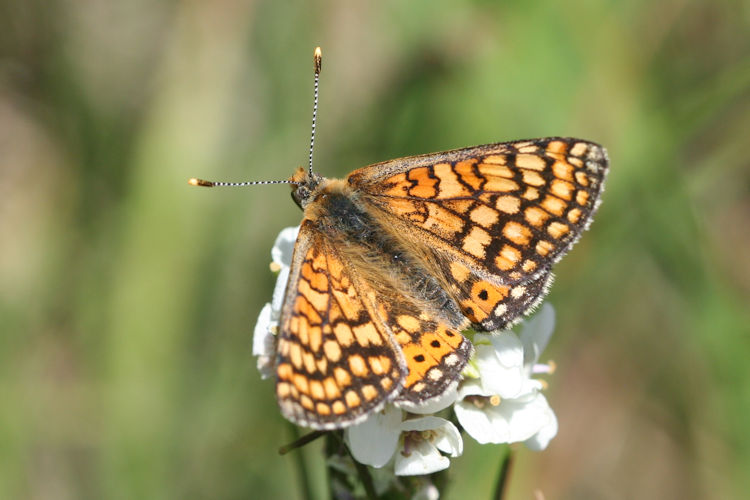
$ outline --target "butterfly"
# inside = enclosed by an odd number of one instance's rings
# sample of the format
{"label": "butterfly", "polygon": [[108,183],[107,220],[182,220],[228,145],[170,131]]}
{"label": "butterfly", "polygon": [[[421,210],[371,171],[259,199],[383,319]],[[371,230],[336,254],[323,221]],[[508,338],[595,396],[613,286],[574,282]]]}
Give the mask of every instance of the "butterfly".
{"label": "butterfly", "polygon": [[573,245],[588,226],[599,203],[608,164],[606,150],[591,142],[568,138],[549,138],[500,143],[387,161],[356,170],[343,179],[328,179],[300,168],[290,179],[294,184],[292,196],[304,213],[295,247],[277,337],[275,369],[277,398],[283,416],[301,425],[323,430],[353,425],[391,401],[418,403],[437,397],[458,379],[472,352],[472,345],[460,333],[467,328],[489,331],[508,328],[541,301],[552,280],[551,268]]}
{"label": "butterfly", "polygon": [[[392,160],[360,168],[343,179],[330,179],[300,167],[287,182],[292,183],[292,197],[304,213],[294,250],[276,338],[275,355],[276,395],[282,415],[299,425],[319,429],[334,429],[355,425],[390,402],[419,404],[440,396],[459,379],[474,349],[462,330],[493,331],[510,327],[533,309],[546,294],[552,280],[551,266],[566,254],[589,225],[600,201],[608,164],[607,150],[597,144],[581,139],[554,137],[484,145]],[[320,67],[319,54],[316,50],[315,108]],[[193,179],[191,184],[216,185]]]}

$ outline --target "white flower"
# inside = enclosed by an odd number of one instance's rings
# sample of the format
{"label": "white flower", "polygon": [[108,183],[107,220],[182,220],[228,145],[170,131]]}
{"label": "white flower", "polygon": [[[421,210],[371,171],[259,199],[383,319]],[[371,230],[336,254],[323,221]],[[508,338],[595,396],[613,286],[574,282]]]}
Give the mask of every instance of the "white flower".
{"label": "white flower", "polygon": [[423,475],[446,469],[450,464],[449,458],[443,455],[441,451],[453,457],[460,456],[463,450],[463,444],[457,428],[450,422],[439,417],[427,416],[403,420],[403,411],[389,404],[382,412],[375,413],[362,423],[345,429],[345,440],[353,456],[358,462],[378,468],[384,466],[393,459],[394,471],[396,475]]}
{"label": "white flower", "polygon": [[457,390],[458,386],[458,381],[447,387],[442,393],[432,398],[426,400],[420,403],[415,403],[404,401],[395,403],[396,406],[411,413],[426,415],[436,413],[454,404],[458,396]]}
{"label": "white flower", "polygon": [[555,415],[541,391],[543,387],[541,382],[531,378],[532,374],[552,371],[550,366],[536,364],[553,331],[554,325],[554,309],[546,303],[537,315],[525,322],[519,338],[511,332],[506,331],[492,336],[477,334],[474,338],[476,350],[475,367],[479,374],[479,378],[467,378],[459,385],[458,400],[454,408],[458,420],[468,434],[480,443],[509,443],[523,441],[530,449],[543,450],[557,433],[557,421]]}
{"label": "white flower", "polygon": [[349,427],[345,431],[345,440],[355,460],[361,463],[378,468],[383,467],[392,457],[395,452],[401,432],[400,427],[402,420],[402,411],[392,406],[388,405],[383,411],[374,413],[362,423]]}
{"label": "white flower", "polygon": [[463,449],[463,443],[459,432],[455,425],[444,419],[432,416],[426,416],[403,421],[401,426],[403,441],[402,449],[396,453],[394,466],[396,475],[424,475],[448,468],[450,464],[450,460],[439,452],[443,451],[453,457],[461,456]]}
{"label": "white flower", "polygon": [[557,425],[555,416],[543,395],[537,390],[506,400],[481,389],[480,385],[473,381],[464,385],[459,391],[460,402],[455,406],[455,412],[459,422],[472,437],[481,444],[490,443],[509,443],[527,441],[530,448],[538,450],[546,448],[548,443],[556,433]]}
{"label": "white flower", "polygon": [[263,378],[271,377],[274,351],[274,335],[277,329],[290,268],[293,251],[299,229],[299,227],[290,227],[282,230],[276,240],[271,252],[272,259],[271,270],[279,272],[271,301],[264,306],[260,313],[254,329],[253,346],[253,354],[258,357],[257,366]]}
{"label": "white flower", "polygon": [[495,394],[503,398],[511,398],[525,391],[528,378],[524,369],[524,352],[523,345],[512,331],[503,331],[495,335],[487,334],[477,334],[473,337],[476,353],[473,361],[478,369],[482,388],[490,394]]}

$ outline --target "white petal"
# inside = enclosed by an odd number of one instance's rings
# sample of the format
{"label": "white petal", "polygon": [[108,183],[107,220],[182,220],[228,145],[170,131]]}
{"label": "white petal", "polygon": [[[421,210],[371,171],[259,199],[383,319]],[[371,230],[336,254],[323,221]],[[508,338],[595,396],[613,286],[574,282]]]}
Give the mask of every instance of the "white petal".
{"label": "white petal", "polygon": [[261,310],[254,328],[253,341],[253,349],[252,353],[257,356],[270,354],[266,349],[266,338],[272,335],[271,330],[273,324],[271,320],[271,304],[267,303]]}
{"label": "white petal", "polygon": [[397,406],[411,413],[420,414],[432,414],[447,408],[455,402],[458,396],[457,391],[458,384],[456,383],[450,386],[441,394],[418,404],[406,401],[396,403]]}
{"label": "white petal", "polygon": [[425,416],[402,421],[400,427],[401,431],[419,431],[434,430],[442,427],[446,422],[450,423],[445,419],[433,416]]}
{"label": "white petal", "polygon": [[288,279],[290,271],[289,267],[283,267],[279,272],[272,296],[272,300],[271,304],[272,308],[272,318],[278,320],[280,316],[280,312],[282,307]]}
{"label": "white petal", "polygon": [[475,344],[485,345],[489,342],[496,352],[496,356],[499,362],[505,366],[514,366],[518,365],[519,354],[523,353],[523,346],[516,335],[511,332],[506,330],[495,333],[491,335],[483,334],[479,334],[475,335]]}
{"label": "white petal", "polygon": [[519,337],[524,347],[524,364],[527,368],[537,362],[541,354],[546,347],[553,333],[555,322],[555,312],[553,307],[548,303],[544,303],[541,309],[531,318],[525,321]]}
{"label": "white petal", "polygon": [[271,330],[278,324],[271,319],[272,312],[271,308],[271,304],[267,303],[262,309],[260,313],[254,329],[253,340],[253,355],[258,356],[257,363],[257,367],[263,379],[270,378],[273,374],[274,338]]}
{"label": "white petal", "polygon": [[395,474],[400,476],[409,475],[424,475],[448,468],[450,464],[449,459],[441,454],[436,447],[427,441],[417,441],[406,454],[402,449],[396,453],[394,468]]}
{"label": "white petal", "polygon": [[502,432],[502,429],[497,429],[491,420],[488,413],[469,402],[461,402],[455,405],[454,410],[458,421],[467,433],[480,444],[491,443],[502,443],[505,436]]}
{"label": "white petal", "polygon": [[376,413],[360,424],[349,427],[345,430],[345,440],[353,456],[358,462],[376,467],[382,467],[388,462],[395,452],[401,431],[400,427],[402,416],[402,410],[388,405],[384,411]]}
{"label": "white petal", "polygon": [[480,443],[512,443],[526,440],[530,438],[550,423],[550,409],[543,395],[535,393],[520,399],[509,399],[501,400],[500,404],[496,406],[488,405],[481,409],[463,402],[455,407],[457,418],[466,431],[476,440]]}
{"label": "white petal", "polygon": [[277,237],[271,252],[272,260],[275,263],[283,267],[290,267],[294,247],[299,231],[299,226],[295,227],[289,227],[282,230]]}
{"label": "white petal", "polygon": [[537,433],[527,440],[525,441],[525,445],[530,449],[534,451],[540,451],[546,449],[549,443],[556,435],[558,431],[558,422],[556,417],[551,408],[549,408],[548,419],[549,417],[548,423],[541,428]]}
{"label": "white petal", "polygon": [[440,417],[430,416],[416,418],[405,420],[401,423],[401,430],[405,432],[408,431],[433,431],[435,436],[432,442],[439,449],[454,456],[460,456],[463,449],[463,444],[458,429],[449,421]]}
{"label": "white petal", "polygon": [[441,451],[448,454],[453,457],[457,457],[461,455],[463,451],[463,443],[460,433],[453,423],[446,421],[440,429],[436,430],[437,435],[434,441],[435,446]]}
{"label": "white petal", "polygon": [[[522,389],[523,383],[527,376],[523,366],[523,346],[515,334],[509,331],[504,331],[492,336],[480,335],[475,335],[476,355],[476,364],[479,370],[482,385],[489,393],[499,395],[503,398],[511,398],[517,396]],[[489,345],[481,341],[489,338]],[[477,337],[480,337],[480,343],[476,344]]]}
{"label": "white petal", "polygon": [[486,390],[482,385],[481,381],[476,379],[464,379],[459,386],[457,392],[458,398],[458,402],[469,396],[490,396],[493,394]]}
{"label": "white petal", "polygon": [[518,395],[515,399],[521,399],[526,397],[531,394],[536,394],[543,390],[544,384],[540,380],[532,378],[528,378],[524,380],[522,385],[521,390]]}

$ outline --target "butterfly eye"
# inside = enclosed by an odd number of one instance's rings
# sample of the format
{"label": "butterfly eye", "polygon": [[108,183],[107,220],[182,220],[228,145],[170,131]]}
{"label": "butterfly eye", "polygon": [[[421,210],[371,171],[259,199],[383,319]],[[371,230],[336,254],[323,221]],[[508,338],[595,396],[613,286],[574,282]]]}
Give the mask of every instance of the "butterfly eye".
{"label": "butterfly eye", "polygon": [[305,186],[299,185],[291,192],[291,196],[297,206],[304,210],[303,202],[308,199],[310,194],[310,190]]}

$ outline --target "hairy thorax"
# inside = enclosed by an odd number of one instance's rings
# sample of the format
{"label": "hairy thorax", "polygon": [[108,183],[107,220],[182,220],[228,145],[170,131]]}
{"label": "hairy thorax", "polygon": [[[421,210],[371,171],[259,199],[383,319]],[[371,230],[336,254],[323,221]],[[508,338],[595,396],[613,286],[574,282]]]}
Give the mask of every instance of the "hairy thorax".
{"label": "hairy thorax", "polygon": [[446,291],[445,287],[429,269],[425,256],[414,248],[407,248],[393,227],[389,227],[378,218],[378,208],[362,199],[362,194],[352,189],[345,180],[320,178],[312,179],[306,176],[307,182],[298,187],[294,194],[302,195],[298,204],[304,209],[304,218],[312,223],[334,243],[336,249],[352,268],[357,270],[380,294],[389,295],[395,294],[410,297],[427,313],[454,327],[464,327],[467,322],[456,303]]}

